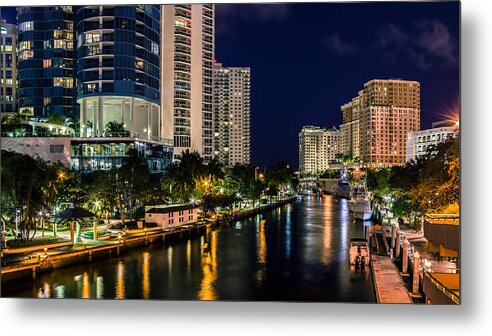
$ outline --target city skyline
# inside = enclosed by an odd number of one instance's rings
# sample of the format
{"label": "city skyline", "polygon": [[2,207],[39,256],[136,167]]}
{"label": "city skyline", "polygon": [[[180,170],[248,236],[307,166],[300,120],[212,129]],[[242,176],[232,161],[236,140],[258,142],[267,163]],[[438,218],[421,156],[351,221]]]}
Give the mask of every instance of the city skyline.
{"label": "city skyline", "polygon": [[[421,83],[421,129],[431,128],[431,123],[458,115],[459,97],[459,24],[459,1],[435,3],[397,3],[377,4],[352,3],[307,4],[300,6],[295,4],[255,5],[216,5],[216,26],[215,57],[217,62],[240,67],[247,66],[251,68],[252,95],[251,112],[251,163],[260,166],[271,165],[284,160],[298,166],[298,153],[291,148],[297,148],[297,135],[304,125],[339,128],[342,121],[340,107],[352,98],[364,83],[372,79],[401,78],[407,80],[415,80]],[[2,12],[7,21],[16,20],[13,8],[3,8]],[[343,23],[351,20],[367,27],[362,30]],[[297,25],[296,22],[309,22],[309,25]],[[320,64],[312,69],[311,64]],[[320,20],[326,16],[329,20]]]}

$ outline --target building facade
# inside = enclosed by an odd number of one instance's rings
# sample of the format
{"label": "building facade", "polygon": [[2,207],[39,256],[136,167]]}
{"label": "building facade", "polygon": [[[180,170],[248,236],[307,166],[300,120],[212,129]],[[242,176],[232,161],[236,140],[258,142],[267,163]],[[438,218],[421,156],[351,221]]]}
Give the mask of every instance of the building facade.
{"label": "building facade", "polygon": [[[376,79],[367,82],[362,90],[351,104],[353,116],[353,108],[358,109],[359,147],[359,160],[364,167],[388,167],[405,164],[406,160],[406,148],[407,132],[420,130],[420,82],[398,79],[392,79],[384,80]],[[342,111],[350,110],[347,104],[342,107]]]}
{"label": "building facade", "polygon": [[433,123],[431,129],[416,131],[411,131],[407,133],[406,150],[406,161],[408,162],[414,160],[427,154],[429,149],[439,143],[444,141],[449,138],[457,136],[459,131],[459,127],[457,123],[452,121],[442,121]]}
{"label": "building facade", "polygon": [[160,5],[110,6],[77,6],[75,16],[77,39],[76,49],[77,71],[77,102],[80,106],[80,128],[82,136],[104,136],[108,122],[122,123],[131,136],[157,140],[161,139],[160,81],[160,46],[161,40],[160,31]]}
{"label": "building facade", "polygon": [[31,136],[27,137],[1,137],[1,149],[38,157],[53,164],[60,163],[68,169],[84,173],[88,173],[100,170],[109,170],[121,167],[129,157],[129,152],[135,149],[138,156],[145,159],[151,173],[163,173],[166,167],[172,162],[173,154],[173,148],[171,143],[128,137],[119,137],[85,138],[66,136],[45,137],[41,136]]}
{"label": "building facade", "polygon": [[359,123],[361,104],[361,100],[359,96],[357,96],[350,102],[341,107],[342,113],[342,123],[340,126],[340,151],[344,158],[345,159],[352,160],[358,162],[360,158],[360,132]]}
{"label": "building facade", "polygon": [[250,68],[244,67],[224,67],[219,63],[214,64],[214,156],[221,162],[226,165],[232,166],[236,164],[249,164],[251,155],[250,132],[251,98]]}
{"label": "building facade", "polygon": [[333,129],[323,128],[315,126],[304,126],[299,135],[299,166],[301,177],[320,175],[330,168],[330,164],[336,163],[339,158],[340,131]]}
{"label": "building facade", "polygon": [[0,112],[18,112],[17,101],[17,25],[7,23],[2,21],[1,25],[0,46]]}
{"label": "building facade", "polygon": [[165,229],[195,223],[198,221],[198,207],[192,204],[173,204],[175,205],[155,206],[145,206],[145,219],[146,223],[153,223],[162,229]]}
{"label": "building facade", "polygon": [[175,158],[179,158],[181,152],[185,150],[196,151],[207,160],[213,159],[213,80],[214,40],[214,5],[182,4],[180,5],[161,5],[161,48],[162,52],[161,65],[161,99],[162,119],[167,121],[162,124],[162,133],[165,138],[173,139],[175,148]]}
{"label": "building facade", "polygon": [[27,116],[44,119],[53,113],[68,116],[73,113],[78,113],[78,108],[75,98],[75,75],[74,52],[75,40],[73,14],[73,6],[39,6],[35,7],[17,7],[18,33],[18,98],[19,112]]}

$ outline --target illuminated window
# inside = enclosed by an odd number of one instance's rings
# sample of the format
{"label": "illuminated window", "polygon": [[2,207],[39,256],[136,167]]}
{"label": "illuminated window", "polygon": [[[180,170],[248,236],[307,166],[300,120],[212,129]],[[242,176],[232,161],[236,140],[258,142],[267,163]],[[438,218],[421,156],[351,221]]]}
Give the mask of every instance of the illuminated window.
{"label": "illuminated window", "polygon": [[32,107],[21,107],[19,111],[22,115],[26,115],[30,116],[34,115],[34,108]]}
{"label": "illuminated window", "polygon": [[153,42],[151,42],[151,52],[155,54],[155,55],[159,55],[159,45],[157,43]]}
{"label": "illuminated window", "polygon": [[63,86],[64,78],[62,77],[55,77],[53,80],[53,85],[56,86]]}
{"label": "illuminated window", "polygon": [[73,88],[73,78],[63,78],[63,87],[68,88]]}
{"label": "illuminated window", "polygon": [[45,97],[43,101],[44,101],[44,106],[46,106],[50,104],[51,104],[51,97]]}
{"label": "illuminated window", "polygon": [[27,50],[31,49],[31,41],[23,41],[19,43],[19,51]]}
{"label": "illuminated window", "polygon": [[18,25],[18,31],[21,32],[27,31],[34,30],[34,22],[32,21],[26,21],[28,22],[23,22]]}
{"label": "illuminated window", "polygon": [[44,59],[43,62],[43,68],[50,68],[51,66],[51,59]]}
{"label": "illuminated window", "polygon": [[136,69],[143,70],[144,66],[144,62],[141,60],[137,60],[136,63]]}
{"label": "illuminated window", "polygon": [[61,30],[54,30],[53,35],[54,39],[59,39],[63,37],[63,31]]}
{"label": "illuminated window", "polygon": [[25,50],[19,53],[19,59],[21,60],[25,60],[33,57],[34,55],[34,51],[32,50]]}
{"label": "illuminated window", "polygon": [[73,49],[73,41],[66,41],[66,49],[71,50]]}
{"label": "illuminated window", "polygon": [[44,49],[51,49],[52,47],[52,45],[51,40],[47,40],[49,41],[44,41],[43,45],[44,47]]}
{"label": "illuminated window", "polygon": [[10,45],[6,45],[5,47],[5,51],[12,51],[12,46]]}
{"label": "illuminated window", "polygon": [[54,47],[55,49],[59,48],[63,48],[64,44],[63,42],[65,41],[62,40],[54,40]]}

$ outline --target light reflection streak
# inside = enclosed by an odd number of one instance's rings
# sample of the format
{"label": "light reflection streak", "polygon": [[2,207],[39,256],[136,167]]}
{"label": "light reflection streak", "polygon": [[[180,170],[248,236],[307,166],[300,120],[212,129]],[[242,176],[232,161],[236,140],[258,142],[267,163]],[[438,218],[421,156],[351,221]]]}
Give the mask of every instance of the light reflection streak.
{"label": "light reflection streak", "polygon": [[41,287],[38,292],[38,298],[50,298],[51,294],[51,290],[50,286],[47,282],[43,282],[42,286]]}
{"label": "light reflection streak", "polygon": [[89,276],[87,272],[84,272],[82,278],[82,298],[85,299],[89,299],[90,297],[90,287]]}
{"label": "light reflection streak", "polygon": [[125,272],[125,267],[122,261],[119,261],[117,266],[117,270],[116,274],[117,274],[116,278],[115,297],[117,299],[124,299],[125,297],[125,278],[124,280]]}
{"label": "light reflection streak", "polygon": [[59,285],[54,288],[54,297],[57,298],[64,298],[65,296],[65,286],[63,285]]}
{"label": "light reflection streak", "polygon": [[151,257],[150,253],[146,251],[146,252],[143,253],[142,274],[142,295],[144,299],[149,299],[150,295],[150,257]]}
{"label": "light reflection streak", "polygon": [[261,283],[264,281],[266,272],[267,250],[266,236],[265,232],[266,220],[261,220],[258,225],[258,256],[259,268],[256,273],[256,279]]}
{"label": "light reflection streak", "polygon": [[199,300],[217,300],[217,294],[215,288],[215,283],[217,276],[217,263],[216,259],[217,247],[217,231],[210,232],[210,243],[207,249],[206,244],[203,248],[202,267],[202,274],[203,272],[201,287],[198,296]]}
{"label": "light reflection streak", "polygon": [[96,298],[99,299],[103,299],[104,297],[104,293],[103,278],[102,276],[98,276],[96,279]]}
{"label": "light reflection streak", "polygon": [[292,220],[291,216],[292,208],[290,205],[286,208],[286,216],[285,237],[285,245],[286,257],[290,259],[291,253],[291,240]]}
{"label": "light reflection streak", "polygon": [[187,263],[187,274],[190,275],[191,265],[191,240],[189,239],[187,243],[186,251]]}
{"label": "light reflection streak", "polygon": [[342,246],[341,251],[348,251],[348,227],[350,224],[350,217],[348,209],[348,204],[347,199],[340,199],[340,203],[341,209],[339,219],[340,224],[341,228],[341,244]]}
{"label": "light reflection streak", "polygon": [[326,267],[329,263],[331,258],[332,246],[332,228],[333,224],[332,217],[332,212],[333,198],[329,197],[324,197],[323,200],[323,243],[321,259],[322,262]]}

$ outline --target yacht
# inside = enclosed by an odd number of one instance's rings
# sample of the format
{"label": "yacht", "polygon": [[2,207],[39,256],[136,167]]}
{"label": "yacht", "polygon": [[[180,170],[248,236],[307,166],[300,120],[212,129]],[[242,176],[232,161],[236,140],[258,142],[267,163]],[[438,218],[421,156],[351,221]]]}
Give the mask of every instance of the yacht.
{"label": "yacht", "polygon": [[348,204],[349,211],[352,212],[354,211],[356,202],[360,199],[362,198],[363,199],[368,197],[366,190],[363,185],[359,185],[353,188],[352,188],[350,200]]}
{"label": "yacht", "polygon": [[372,216],[372,211],[370,199],[367,197],[363,198],[358,198],[355,202],[353,206],[353,215],[354,219],[359,220],[370,220]]}
{"label": "yacht", "polygon": [[333,186],[332,191],[332,195],[336,197],[345,198],[349,198],[350,196],[351,188],[347,179],[341,179]]}

